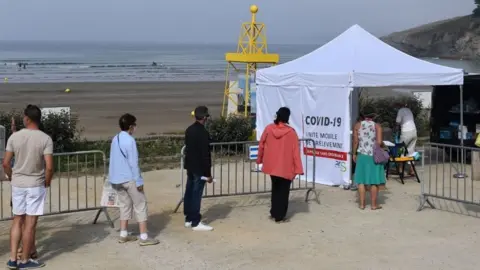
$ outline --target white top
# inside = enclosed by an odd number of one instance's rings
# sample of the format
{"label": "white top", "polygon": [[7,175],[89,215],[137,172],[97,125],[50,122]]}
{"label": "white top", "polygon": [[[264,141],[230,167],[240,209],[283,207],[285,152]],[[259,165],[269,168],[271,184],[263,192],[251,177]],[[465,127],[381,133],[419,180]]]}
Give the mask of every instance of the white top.
{"label": "white top", "polygon": [[[397,86],[463,85],[463,70],[437,65],[408,55],[388,45],[359,26],[354,25],[336,38],[314,51],[292,61],[271,67],[257,70],[256,75],[256,84],[261,85],[290,86],[317,86],[364,87]],[[257,88],[257,92],[261,92],[263,88]]]}
{"label": "white top", "polygon": [[373,156],[373,147],[376,141],[376,127],[375,122],[368,120],[363,120],[365,121],[361,121],[360,127],[358,131],[358,139],[359,141],[358,148],[357,152],[362,154],[364,155]]}
{"label": "white top", "polygon": [[410,109],[408,108],[401,108],[398,112],[397,116],[396,121],[400,126],[401,124],[401,130],[402,132],[415,131],[416,129],[415,123],[414,121],[414,117]]}

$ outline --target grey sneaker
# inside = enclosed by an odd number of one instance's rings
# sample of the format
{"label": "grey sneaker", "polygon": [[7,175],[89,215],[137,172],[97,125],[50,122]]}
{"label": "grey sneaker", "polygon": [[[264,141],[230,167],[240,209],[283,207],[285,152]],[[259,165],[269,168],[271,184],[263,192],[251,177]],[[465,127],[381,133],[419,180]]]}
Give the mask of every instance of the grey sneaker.
{"label": "grey sneaker", "polygon": [[118,241],[119,243],[123,243],[132,242],[137,240],[137,237],[133,235],[129,235],[125,237],[119,237]]}
{"label": "grey sneaker", "polygon": [[147,246],[156,245],[160,243],[160,241],[156,239],[152,238],[151,239],[150,237],[145,240],[140,239],[139,241],[139,245],[142,246]]}

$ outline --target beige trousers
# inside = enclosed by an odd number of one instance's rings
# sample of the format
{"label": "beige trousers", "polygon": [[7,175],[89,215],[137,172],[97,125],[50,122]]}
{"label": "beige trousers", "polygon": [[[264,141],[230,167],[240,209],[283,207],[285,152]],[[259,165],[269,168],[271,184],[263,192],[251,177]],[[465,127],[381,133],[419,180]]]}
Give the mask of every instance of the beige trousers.
{"label": "beige trousers", "polygon": [[112,184],[112,186],[117,192],[119,200],[120,206],[120,220],[128,220],[132,219],[132,212],[135,212],[137,222],[142,222],[147,221],[148,213],[146,198],[144,192],[139,192],[134,181],[131,181],[126,183],[120,184]]}

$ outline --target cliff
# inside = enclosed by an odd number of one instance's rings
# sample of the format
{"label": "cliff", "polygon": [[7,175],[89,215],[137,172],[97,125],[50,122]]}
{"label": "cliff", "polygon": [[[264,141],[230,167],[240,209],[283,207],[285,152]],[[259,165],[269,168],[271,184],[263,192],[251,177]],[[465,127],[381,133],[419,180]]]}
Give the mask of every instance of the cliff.
{"label": "cliff", "polygon": [[386,43],[398,49],[416,57],[433,57],[457,59],[478,59],[480,56],[480,20],[473,18],[469,15],[436,22],[424,25],[403,31],[393,33],[387,36],[380,38]]}

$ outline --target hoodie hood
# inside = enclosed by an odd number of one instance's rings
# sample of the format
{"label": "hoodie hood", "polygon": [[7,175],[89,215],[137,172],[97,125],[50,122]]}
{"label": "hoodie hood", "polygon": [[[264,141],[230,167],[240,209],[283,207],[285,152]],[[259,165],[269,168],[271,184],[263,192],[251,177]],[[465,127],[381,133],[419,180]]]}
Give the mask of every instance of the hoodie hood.
{"label": "hoodie hood", "polygon": [[271,129],[273,135],[276,139],[280,139],[281,138],[290,132],[294,131],[292,130],[294,129],[289,126],[281,123],[277,125],[276,124],[272,124],[272,128]]}

